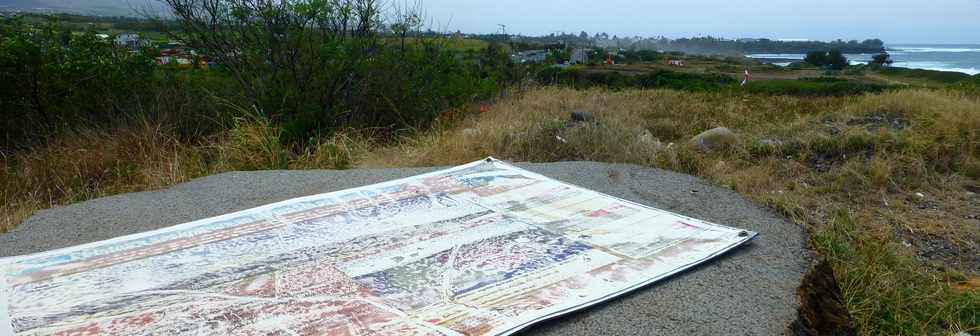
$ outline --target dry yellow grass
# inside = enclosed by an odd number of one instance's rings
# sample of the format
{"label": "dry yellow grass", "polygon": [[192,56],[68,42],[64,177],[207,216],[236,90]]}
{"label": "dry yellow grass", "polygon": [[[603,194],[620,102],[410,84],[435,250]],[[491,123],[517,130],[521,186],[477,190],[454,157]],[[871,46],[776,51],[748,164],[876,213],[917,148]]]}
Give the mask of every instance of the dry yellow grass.
{"label": "dry yellow grass", "polygon": [[[847,306],[862,334],[913,335],[980,329],[980,293],[953,288],[978,267],[968,254],[980,253],[980,222],[975,218],[980,205],[966,197],[964,186],[976,185],[980,130],[980,102],[977,97],[951,92],[911,90],[856,97],[832,98],[803,98],[707,93],[699,94],[661,90],[617,92],[547,88],[531,91],[520,97],[500,102],[486,112],[454,125],[405,139],[398,145],[378,150],[364,158],[362,165],[376,167],[450,165],[476,160],[490,155],[512,161],[535,161],[586,160],[633,163],[691,173],[744,193],[759,203],[776,209],[809,228],[815,248],[831,261],[840,281]],[[740,143],[726,151],[702,154],[686,146],[687,140],[702,131],[720,126],[731,128],[740,135]],[[915,244],[921,241],[937,241],[957,249],[960,258],[922,257],[930,254]],[[565,124],[571,110],[595,112],[597,123],[568,128]]]}
{"label": "dry yellow grass", "polygon": [[309,145],[299,151],[285,147],[280,141],[280,131],[266,122],[252,118],[241,120],[227,130],[210,138],[195,142],[182,142],[157,126],[146,124],[137,127],[102,131],[86,131],[64,135],[60,139],[18,154],[0,158],[0,201],[0,234],[18,224],[37,210],[114,194],[157,189],[183,182],[198,177],[229,171],[277,169],[345,169],[351,167],[358,154],[366,152],[371,145],[370,138],[354,132],[339,132],[330,137],[313,139]]}
{"label": "dry yellow grass", "polygon": [[201,157],[195,149],[179,142],[153,127],[145,125],[133,130],[120,130],[113,132],[89,131],[72,134],[49,144],[21,154],[3,158],[3,170],[0,174],[0,197],[3,201],[0,230],[11,228],[37,209],[118,193],[142,190],[178,183],[205,173]]}

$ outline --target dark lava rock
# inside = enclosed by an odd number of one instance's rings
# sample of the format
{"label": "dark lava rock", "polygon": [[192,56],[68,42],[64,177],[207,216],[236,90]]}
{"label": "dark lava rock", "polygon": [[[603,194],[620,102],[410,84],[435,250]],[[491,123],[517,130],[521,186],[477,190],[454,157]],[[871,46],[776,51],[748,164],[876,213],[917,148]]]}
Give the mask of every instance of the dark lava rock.
{"label": "dark lava rock", "polygon": [[835,335],[857,335],[856,330],[853,325],[851,316],[845,307],[840,288],[832,268],[827,261],[823,260],[810,271],[804,278],[801,285],[796,291],[801,304],[798,310],[799,316],[790,327],[790,331],[793,335],[800,336]]}
{"label": "dark lava rock", "polygon": [[852,118],[847,124],[851,126],[858,126],[862,125],[871,131],[882,127],[887,127],[892,129],[899,130],[906,128],[909,125],[909,121],[905,118],[894,114],[884,113],[875,113],[864,116]]}
{"label": "dark lava rock", "polygon": [[596,119],[595,118],[593,114],[588,112],[577,111],[571,113],[571,120],[575,122],[592,122]]}

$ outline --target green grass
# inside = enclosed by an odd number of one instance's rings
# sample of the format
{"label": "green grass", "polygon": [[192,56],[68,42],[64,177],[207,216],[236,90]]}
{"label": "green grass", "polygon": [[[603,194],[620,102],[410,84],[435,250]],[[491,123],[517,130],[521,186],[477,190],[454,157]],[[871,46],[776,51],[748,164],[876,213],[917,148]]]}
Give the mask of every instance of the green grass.
{"label": "green grass", "polygon": [[608,71],[581,66],[574,66],[567,68],[548,67],[541,70],[536,76],[540,82],[570,86],[581,89],[596,87],[603,87],[617,90],[631,88],[666,88],[696,92],[719,91],[731,87],[736,84],[736,80],[727,75],[710,73],[706,74],[664,70],[648,71],[637,74],[627,74],[617,71]]}
{"label": "green grass", "polygon": [[489,44],[486,41],[474,39],[454,38],[450,38],[449,46],[450,50],[459,52],[474,51],[478,51],[487,48]]}
{"label": "green grass", "polygon": [[974,79],[970,75],[958,72],[942,71],[915,69],[896,67],[885,67],[877,70],[880,73],[892,77],[919,80],[926,80],[946,84],[951,84]]}
{"label": "green grass", "polygon": [[716,92],[747,93],[771,95],[811,96],[847,96],[881,92],[900,87],[898,86],[840,77],[811,77],[796,79],[769,79],[753,80],[744,87],[739,86],[739,82],[732,76],[724,73],[710,72],[703,73],[686,71],[658,70],[620,71],[598,67],[594,68],[579,66],[565,68],[550,67],[541,69],[536,76],[540,82],[563,85],[581,89],[600,87],[618,90],[632,88],[652,89],[657,88],[672,89],[693,92]]}
{"label": "green grass", "polygon": [[[831,262],[838,274],[846,306],[866,333],[889,335],[917,335],[929,333],[940,333],[944,330],[968,329],[976,331],[976,327],[980,321],[976,315],[980,306],[980,295],[967,293],[959,295],[941,285],[937,287],[935,276],[958,279],[955,273],[945,274],[929,269],[910,257],[899,252],[904,249],[895,242],[879,237],[863,228],[859,221],[868,221],[845,210],[837,210],[825,225],[814,231],[813,240],[818,250]],[[936,329],[923,328],[923,324],[938,324]]]}
{"label": "green grass", "polygon": [[891,86],[881,84],[860,82],[830,77],[832,78],[823,78],[796,80],[775,80],[754,81],[745,86],[745,90],[752,93],[776,95],[811,96],[841,96],[858,95],[868,93],[878,93],[892,88]]}

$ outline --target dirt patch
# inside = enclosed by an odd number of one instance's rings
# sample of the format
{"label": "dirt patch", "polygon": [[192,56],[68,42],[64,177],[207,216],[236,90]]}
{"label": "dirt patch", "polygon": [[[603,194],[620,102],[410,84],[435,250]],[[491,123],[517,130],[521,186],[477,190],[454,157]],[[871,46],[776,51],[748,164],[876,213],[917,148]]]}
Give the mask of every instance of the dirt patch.
{"label": "dirt patch", "polygon": [[918,210],[930,212],[947,212],[958,218],[962,218],[964,222],[957,224],[957,233],[935,235],[931,234],[917,234],[906,232],[899,233],[908,246],[921,258],[940,263],[948,267],[960,271],[980,275],[980,233],[980,200],[980,196],[972,191],[976,186],[970,185],[965,185],[963,195],[954,200],[941,201],[924,194],[909,195],[907,201]]}
{"label": "dirt patch", "polygon": [[955,242],[939,237],[911,237],[911,244],[917,255],[925,259],[938,262],[960,271],[976,274],[980,274],[980,244],[975,241],[968,240],[961,242]]}
{"label": "dirt patch", "polygon": [[925,215],[918,221],[932,221],[943,222],[944,229],[934,232],[915,232],[896,227],[894,232],[896,237],[919,258],[953,269],[967,273],[980,274],[980,231],[976,230],[980,227],[980,197],[970,191],[964,191],[962,196],[956,197],[938,198],[934,195],[922,193],[916,193],[908,195],[905,200],[913,212]]}
{"label": "dirt patch", "polygon": [[797,291],[798,298],[801,304],[798,310],[798,317],[789,328],[792,335],[803,336],[828,335],[857,335],[850,315],[844,305],[840,288],[831,265],[824,259],[818,264],[806,275]]}
{"label": "dirt patch", "polygon": [[[968,190],[963,194],[963,199],[965,202],[966,211],[963,217],[968,220],[980,220],[980,189],[975,186],[969,186],[965,188]],[[979,224],[975,227],[980,227],[980,223],[976,223]]]}
{"label": "dirt patch", "polygon": [[962,281],[957,282],[953,287],[957,289],[963,291],[980,291],[980,277],[974,276]]}
{"label": "dirt patch", "polygon": [[809,157],[806,161],[807,166],[817,172],[821,173],[825,173],[830,171],[835,165],[839,165],[843,160],[836,155],[832,155],[821,153],[815,153]]}
{"label": "dirt patch", "polygon": [[922,210],[940,211],[940,210],[944,209],[943,203],[938,200],[932,198],[925,194],[921,193],[916,193],[906,197],[906,201],[917,209]]}
{"label": "dirt patch", "polygon": [[849,159],[859,157],[866,159],[871,159],[875,153],[871,150],[858,150],[860,151],[846,152],[814,152],[805,161],[808,167],[819,173],[826,173],[836,166],[842,165]]}
{"label": "dirt patch", "polygon": [[902,130],[909,126],[909,120],[899,115],[892,113],[873,113],[860,117],[855,117],[848,121],[847,125],[852,126],[863,126],[869,130],[876,130],[883,127],[898,130]]}

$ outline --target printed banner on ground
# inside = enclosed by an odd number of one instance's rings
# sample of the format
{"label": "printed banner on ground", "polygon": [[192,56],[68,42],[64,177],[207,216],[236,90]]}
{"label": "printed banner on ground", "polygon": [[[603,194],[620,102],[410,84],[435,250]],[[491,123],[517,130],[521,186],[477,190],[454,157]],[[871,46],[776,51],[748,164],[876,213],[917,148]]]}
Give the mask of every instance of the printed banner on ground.
{"label": "printed banner on ground", "polygon": [[370,186],[297,199],[145,233],[38,254],[0,259],[0,335],[131,335],[135,334],[292,335],[507,335],[542,320],[592,305],[651,283],[705,261],[750,240],[756,233],[717,225],[637,204],[557,181],[492,159],[445,170]]}

